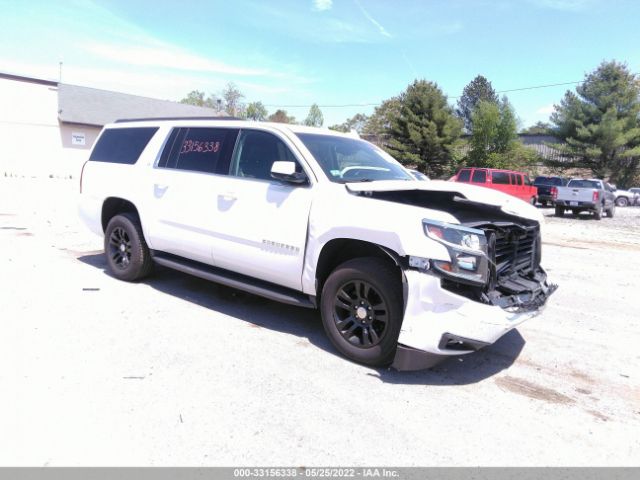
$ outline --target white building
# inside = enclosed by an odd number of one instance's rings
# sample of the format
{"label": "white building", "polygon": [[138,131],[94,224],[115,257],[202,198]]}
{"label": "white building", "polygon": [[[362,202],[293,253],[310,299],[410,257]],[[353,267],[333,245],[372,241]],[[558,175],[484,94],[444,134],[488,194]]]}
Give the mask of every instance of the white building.
{"label": "white building", "polygon": [[66,84],[52,81],[4,73],[0,72],[0,170],[0,176],[79,176],[80,170],[103,125],[121,118],[169,117],[173,116],[198,117],[221,116],[216,110],[168,101]]}

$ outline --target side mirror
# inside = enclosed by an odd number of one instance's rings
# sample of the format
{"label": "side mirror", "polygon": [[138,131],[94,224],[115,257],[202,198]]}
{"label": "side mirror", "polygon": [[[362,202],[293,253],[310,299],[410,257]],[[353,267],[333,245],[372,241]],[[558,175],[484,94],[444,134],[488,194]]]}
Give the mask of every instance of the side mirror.
{"label": "side mirror", "polygon": [[288,183],[299,184],[299,185],[308,183],[308,177],[302,172],[296,172],[296,163],[289,161],[276,161],[272,164],[271,171],[271,177]]}

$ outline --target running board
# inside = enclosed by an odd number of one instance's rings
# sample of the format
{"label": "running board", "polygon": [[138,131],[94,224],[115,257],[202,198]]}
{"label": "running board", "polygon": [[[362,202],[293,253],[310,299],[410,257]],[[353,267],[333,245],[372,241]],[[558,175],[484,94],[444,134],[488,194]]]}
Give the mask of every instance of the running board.
{"label": "running board", "polygon": [[217,283],[248,292],[260,296],[283,303],[308,308],[316,308],[315,298],[294,290],[247,276],[167,253],[154,251],[152,255],[154,262],[160,265]]}

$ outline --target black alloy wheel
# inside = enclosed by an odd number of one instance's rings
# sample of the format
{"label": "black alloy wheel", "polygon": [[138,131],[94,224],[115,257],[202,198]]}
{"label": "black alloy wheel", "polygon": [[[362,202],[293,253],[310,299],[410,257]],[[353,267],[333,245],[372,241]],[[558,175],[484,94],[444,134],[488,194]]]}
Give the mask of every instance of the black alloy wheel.
{"label": "black alloy wheel", "polygon": [[128,234],[124,228],[120,227],[117,227],[112,230],[108,244],[108,253],[114,265],[118,268],[125,270],[128,268],[131,262],[131,257],[132,243]]}
{"label": "black alloy wheel", "polygon": [[379,344],[387,331],[387,326],[389,315],[387,304],[381,295],[371,283],[363,280],[351,280],[342,285],[335,296],[334,303],[333,319],[338,330],[343,338],[351,344],[359,348],[370,348]]}
{"label": "black alloy wheel", "polygon": [[113,276],[121,280],[130,281],[136,281],[148,275],[151,271],[153,264],[150,251],[144,238],[138,216],[133,213],[126,212],[117,215],[110,219],[105,231],[104,248],[108,270]]}
{"label": "black alloy wheel", "polygon": [[320,304],[323,326],[331,342],[338,351],[353,361],[372,366],[388,366],[394,359],[404,314],[404,302],[402,290],[402,271],[388,259],[372,257],[362,257],[349,260],[335,268],[323,285]]}

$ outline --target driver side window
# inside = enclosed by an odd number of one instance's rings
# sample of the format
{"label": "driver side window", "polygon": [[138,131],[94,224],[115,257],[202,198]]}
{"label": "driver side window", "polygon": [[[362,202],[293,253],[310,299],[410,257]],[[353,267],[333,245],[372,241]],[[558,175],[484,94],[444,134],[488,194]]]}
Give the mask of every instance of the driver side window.
{"label": "driver side window", "polygon": [[301,172],[301,167],[294,156],[284,142],[271,133],[255,130],[243,130],[240,134],[235,151],[230,170],[230,175],[252,179],[274,181],[270,174],[272,166],[275,161],[290,161],[296,163],[296,171]]}

